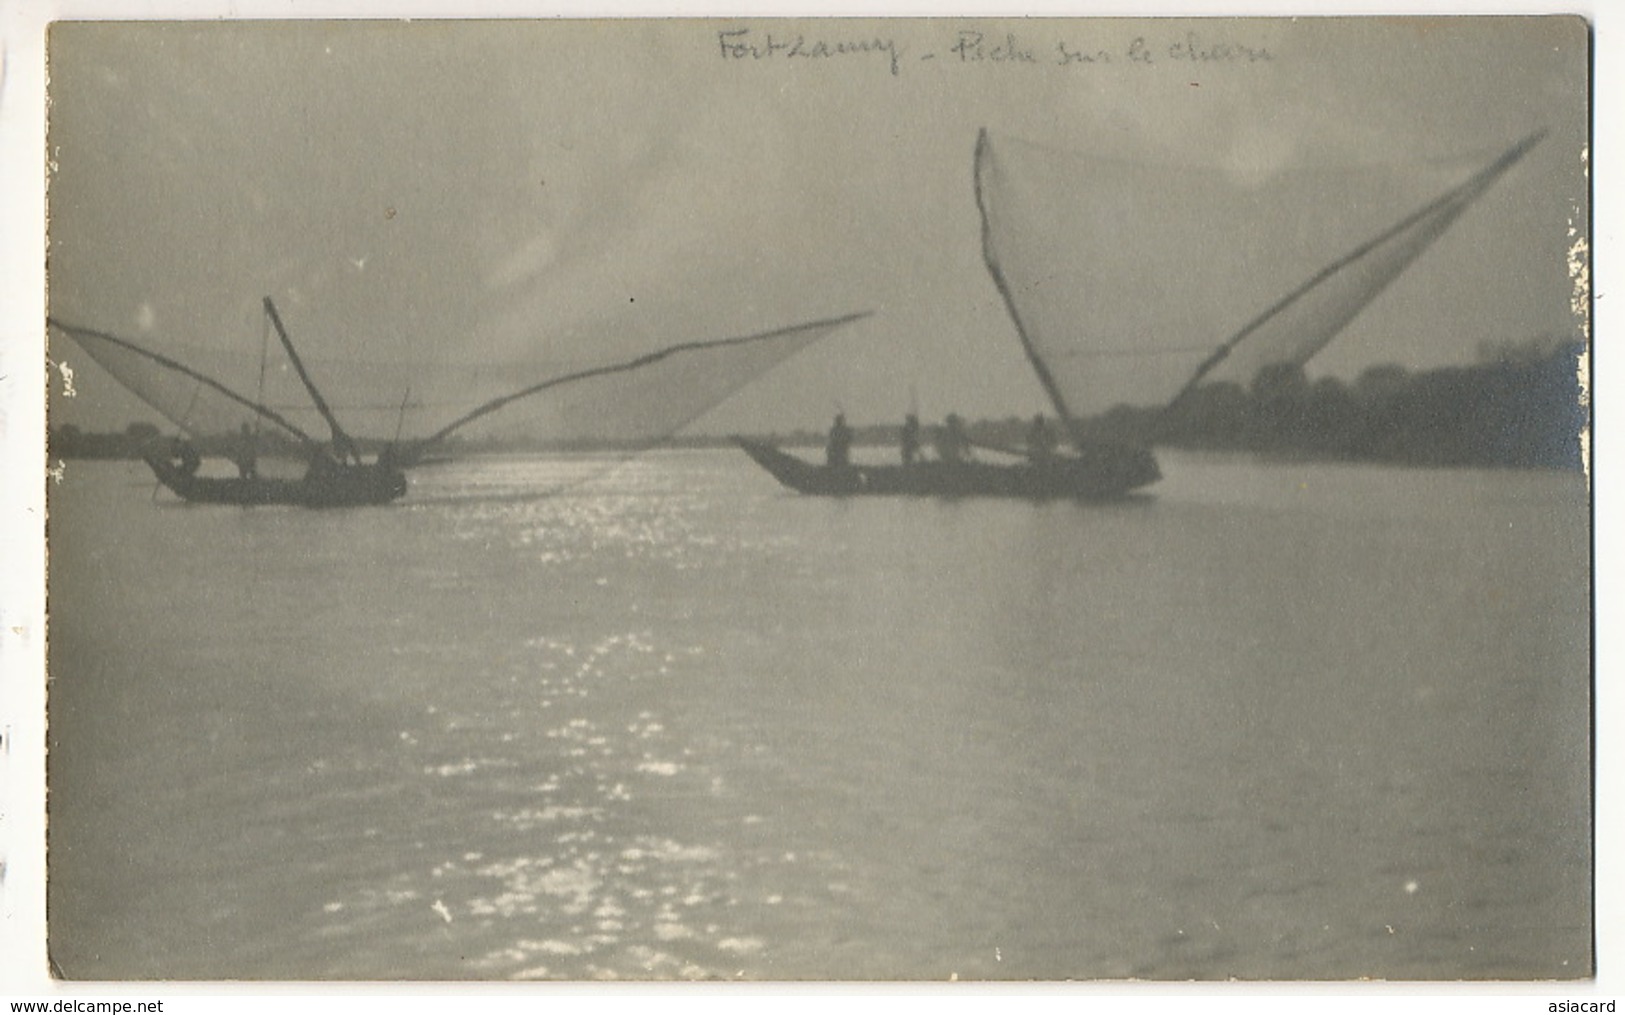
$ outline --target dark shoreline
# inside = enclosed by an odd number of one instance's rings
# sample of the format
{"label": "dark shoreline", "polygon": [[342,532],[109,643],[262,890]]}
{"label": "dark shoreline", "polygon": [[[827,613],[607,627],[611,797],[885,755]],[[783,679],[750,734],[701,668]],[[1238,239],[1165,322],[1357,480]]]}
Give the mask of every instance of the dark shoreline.
{"label": "dark shoreline", "polygon": [[[1589,426],[1589,411],[1576,369],[1584,347],[1573,343],[1537,355],[1532,349],[1489,363],[1411,373],[1397,366],[1373,366],[1351,384],[1330,377],[1310,382],[1299,367],[1263,370],[1248,387],[1226,382],[1204,385],[1170,408],[1149,410],[1120,407],[1081,423],[1086,438],[1108,442],[1142,443],[1150,433],[1152,447],[1250,453],[1273,459],[1380,463],[1418,466],[1582,470],[1580,435]],[[49,455],[63,459],[134,459],[162,433],[150,423],[136,422],[121,432],[88,432],[69,425],[49,430]],[[487,453],[626,452],[650,449],[649,443],[594,441],[552,442],[505,439],[451,439],[437,450],[444,458]],[[1013,416],[967,423],[967,432],[977,444],[1016,449],[1024,446],[1029,420]],[[901,421],[853,426],[855,447],[897,447]],[[753,435],[781,447],[822,448],[826,434],[805,429]],[[731,435],[698,434],[671,437],[652,446],[681,449],[731,448]],[[229,454],[231,439],[199,442],[205,454]],[[362,451],[375,455],[381,444],[362,441]]]}

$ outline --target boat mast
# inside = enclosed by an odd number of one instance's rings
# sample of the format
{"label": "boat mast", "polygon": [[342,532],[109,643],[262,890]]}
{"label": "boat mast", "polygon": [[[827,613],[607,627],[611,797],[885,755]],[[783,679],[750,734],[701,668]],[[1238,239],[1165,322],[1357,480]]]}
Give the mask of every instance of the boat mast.
{"label": "boat mast", "polygon": [[[256,400],[263,404],[265,399],[265,385],[268,362],[268,348],[270,328],[269,321],[262,318],[262,340]],[[255,447],[257,448],[261,425],[261,417],[256,413],[253,432]]]}
{"label": "boat mast", "polygon": [[403,398],[399,407],[396,430],[391,445],[392,446],[399,443],[404,423],[404,415],[409,403],[411,393],[409,383],[403,393]]}
{"label": "boat mast", "polygon": [[360,465],[360,455],[354,442],[339,423],[307,372],[292,343],[270,297],[263,297],[263,304],[267,314],[277,332],[282,344],[314,404],[330,427],[333,445],[342,458],[347,458]]}
{"label": "boat mast", "polygon": [[975,159],[975,196],[982,223],[981,245],[984,262],[1014,324],[1026,355],[1063,424],[1075,443],[1080,441],[1080,429],[1050,369],[1039,354],[1024,325],[994,247],[991,222],[984,192],[984,176],[991,159],[990,139],[986,128],[980,128],[978,136]]}

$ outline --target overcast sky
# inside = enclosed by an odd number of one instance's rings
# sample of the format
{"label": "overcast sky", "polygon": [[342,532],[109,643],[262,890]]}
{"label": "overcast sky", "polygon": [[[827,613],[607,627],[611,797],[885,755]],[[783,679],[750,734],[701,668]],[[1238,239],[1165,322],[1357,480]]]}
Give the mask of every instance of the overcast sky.
{"label": "overcast sky", "polygon": [[[258,351],[260,297],[274,296],[307,356],[334,364],[387,362],[420,368],[543,359],[567,364],[871,309],[875,316],[800,355],[721,409],[697,429],[821,425],[837,403],[860,421],[899,417],[914,394],[926,414],[1021,415],[1046,406],[981,260],[971,170],[978,127],[1147,167],[1215,167],[1264,192],[1298,168],[1482,161],[1537,128],[1548,136],[1313,365],[1347,377],[1378,361],[1419,367],[1472,360],[1480,344],[1573,332],[1565,251],[1585,217],[1586,33],[1576,19],[1459,19],[1342,21],[808,21],[106,24],[57,26],[50,41],[52,313],[148,340]],[[1230,271],[1279,297],[1322,266],[1277,280],[1226,262],[1231,246],[1207,218],[1174,202],[1146,233],[1187,232],[1205,267],[1190,275],[1146,263],[1198,315]],[[1285,190],[1278,214],[1238,247],[1321,220],[1352,221],[1350,248],[1409,210],[1411,194],[1393,194],[1394,207],[1293,207]],[[83,422],[123,424],[84,414],[103,394],[88,370],[89,391],[71,409]],[[1111,245],[1130,264],[1141,254],[1130,233]],[[993,59],[1010,45],[1033,60]],[[818,55],[859,42],[863,51]]]}

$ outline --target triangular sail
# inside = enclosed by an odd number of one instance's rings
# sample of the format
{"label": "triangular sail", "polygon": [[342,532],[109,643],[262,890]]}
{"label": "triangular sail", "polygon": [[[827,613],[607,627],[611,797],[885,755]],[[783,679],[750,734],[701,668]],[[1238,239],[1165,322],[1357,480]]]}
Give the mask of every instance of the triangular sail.
{"label": "triangular sail", "polygon": [[[1465,180],[1430,167],[1412,167],[1407,173],[1348,170],[1295,171],[1260,180],[1223,169],[1092,159],[1013,139],[994,140],[983,130],[977,144],[975,182],[982,222],[984,258],[1037,373],[1058,413],[1070,422],[1119,406],[1165,407],[1202,379],[1247,381],[1265,365],[1305,363],[1332,339],[1454,223],[1489,186],[1539,141],[1541,134],[1526,138]],[[1368,229],[1378,209],[1386,209],[1390,226],[1351,249],[1351,242]],[[1305,265],[1325,266],[1305,277]]]}
{"label": "triangular sail", "polygon": [[1252,320],[1206,359],[1176,397],[1184,396],[1227,359],[1235,359],[1242,376],[1249,379],[1265,366],[1304,364],[1331,341],[1363,309],[1454,224],[1457,219],[1500,176],[1540,141],[1544,131],[1525,138],[1467,181],[1414,212],[1378,236],[1334,262]]}
{"label": "triangular sail", "polygon": [[988,132],[984,129],[979,132],[975,163],[975,194],[982,222],[981,247],[985,263],[1016,328],[1024,350],[1046,393],[1069,432],[1076,434],[1077,423],[1067,399],[1045,357],[1024,325],[1021,309],[1001,261],[995,227],[999,212],[992,209],[990,190],[994,188],[991,146]]}
{"label": "triangular sail", "polygon": [[282,413],[237,392],[208,373],[131,340],[99,330],[48,318],[48,324],[72,338],[96,363],[181,430],[196,439],[206,441],[238,435],[243,426],[265,421],[274,424],[282,435],[312,450],[321,444]]}
{"label": "triangular sail", "polygon": [[681,343],[624,361],[581,369],[550,377],[486,401],[413,444],[419,452],[443,440],[464,427],[507,407],[549,392],[536,408],[541,418],[533,423],[535,430],[557,444],[578,441],[608,441],[625,445],[660,441],[708,411],[755,378],[838,328],[870,316],[867,311],[735,338]]}
{"label": "triangular sail", "polygon": [[[239,393],[251,387],[256,357],[247,348],[233,352],[165,347],[165,352],[109,333],[51,319],[49,324],[70,337],[119,382],[200,443],[226,447],[260,419],[309,452],[324,444],[309,434],[326,422],[339,439],[352,439],[335,417],[360,418],[367,422],[355,439],[377,447],[398,443],[397,460],[409,462],[456,433],[501,414],[503,436],[561,446],[610,443],[620,447],[646,446],[664,440],[770,369],[843,326],[869,316],[861,312],[733,338],[684,342],[618,361],[570,365],[514,362],[455,365],[394,360],[360,364],[306,357],[292,361],[302,374],[318,370],[330,395],[314,406],[316,395],[282,375],[263,403]],[[406,401],[383,393],[410,390]]]}

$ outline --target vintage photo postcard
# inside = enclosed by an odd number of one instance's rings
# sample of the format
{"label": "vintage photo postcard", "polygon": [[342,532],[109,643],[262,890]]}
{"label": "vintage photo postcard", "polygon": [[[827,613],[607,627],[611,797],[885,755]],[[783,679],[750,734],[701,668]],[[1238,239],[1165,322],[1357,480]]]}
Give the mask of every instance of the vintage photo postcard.
{"label": "vintage photo postcard", "polygon": [[1590,414],[1590,26],[1578,16],[1284,19],[682,19],[57,22],[48,28],[48,211],[48,951],[62,981],[1491,981],[1581,983],[1594,977]]}

